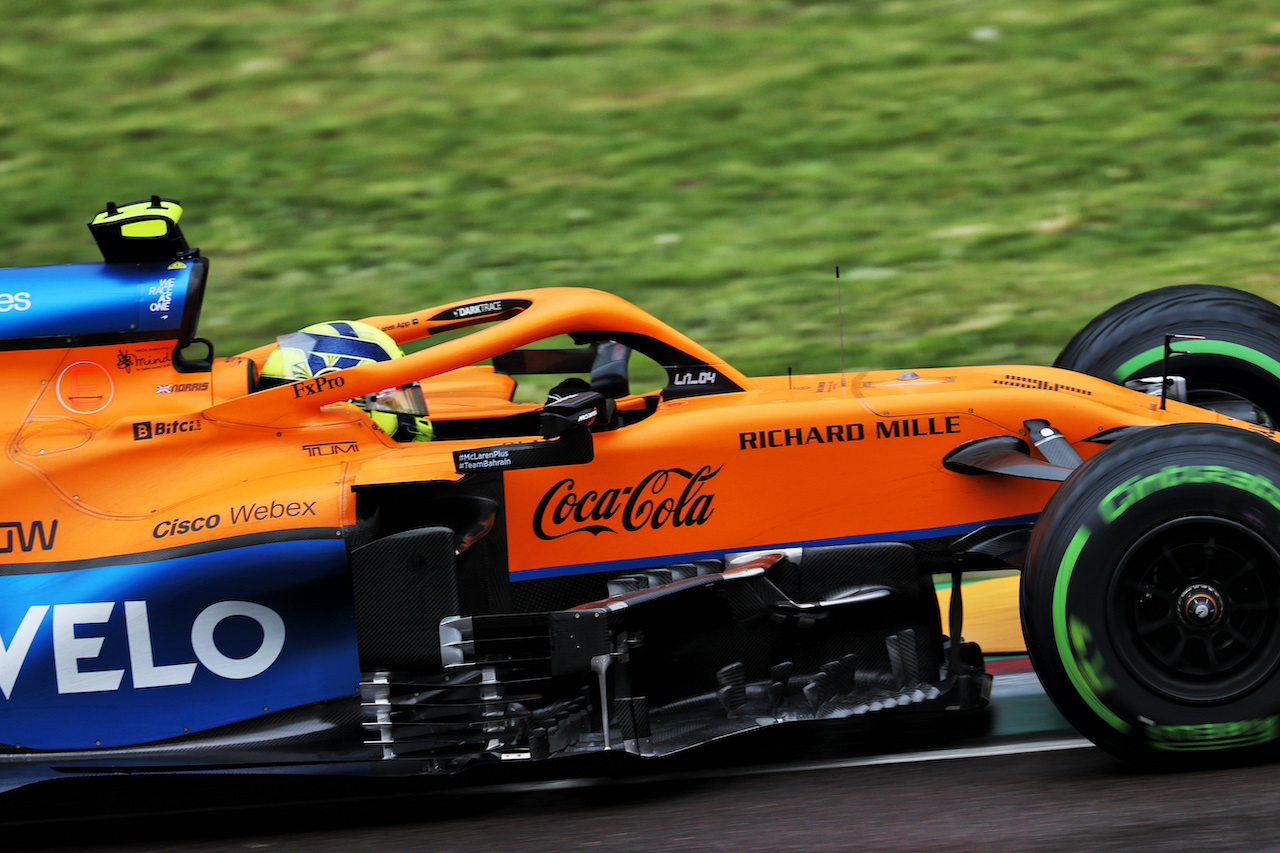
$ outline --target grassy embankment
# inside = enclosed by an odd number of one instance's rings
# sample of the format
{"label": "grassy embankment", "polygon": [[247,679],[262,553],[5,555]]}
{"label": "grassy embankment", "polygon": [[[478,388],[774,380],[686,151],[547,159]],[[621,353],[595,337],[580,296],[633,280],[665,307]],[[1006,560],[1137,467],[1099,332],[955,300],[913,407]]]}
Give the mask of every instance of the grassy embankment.
{"label": "grassy embankment", "polygon": [[404,310],[484,292],[547,285],[601,286],[635,301],[751,372],[821,371],[839,368],[834,269],[842,268],[847,367],[1051,360],[1070,334],[1104,306],[1141,289],[1187,281],[1215,281],[1280,298],[1280,161],[1280,16],[1263,4],[1244,2],[998,0],[889,2],[444,0],[414,4],[376,0],[287,4],[214,0],[56,3],[0,0],[6,31],[0,52],[0,263],[12,265],[96,259],[83,223],[104,204],[159,193],[185,202],[187,233],[214,261],[202,332],[228,354],[315,320]]}

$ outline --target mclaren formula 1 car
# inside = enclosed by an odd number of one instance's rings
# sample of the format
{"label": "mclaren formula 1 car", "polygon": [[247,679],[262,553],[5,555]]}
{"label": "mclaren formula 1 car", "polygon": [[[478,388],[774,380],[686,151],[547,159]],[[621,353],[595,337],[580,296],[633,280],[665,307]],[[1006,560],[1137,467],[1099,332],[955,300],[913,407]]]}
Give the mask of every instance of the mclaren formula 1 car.
{"label": "mclaren formula 1 car", "polygon": [[[1280,738],[1280,407],[1280,308],[1229,288],[1188,285],[1141,294],[1104,313],[1071,340],[1054,367],[995,366],[750,377],[630,303],[601,291],[551,287],[503,293],[365,321],[412,351],[264,388],[262,370],[276,343],[225,358],[195,334],[209,264],[180,234],[177,203],[156,198],[103,211],[90,226],[106,261],[0,270],[0,384],[5,451],[0,470],[0,779],[8,787],[57,775],[218,769],[407,774],[451,773],[472,765],[614,751],[658,757],[740,733],[800,720],[939,716],[983,707],[991,690],[981,651],[963,638],[962,572],[1022,570],[1022,622],[1032,662],[1050,697],[1082,733],[1126,761],[1179,764],[1268,755]],[[399,443],[377,426],[376,402],[406,400],[419,392],[434,439]],[[575,379],[522,402],[517,381],[540,388]],[[941,614],[934,578],[956,585]]]}

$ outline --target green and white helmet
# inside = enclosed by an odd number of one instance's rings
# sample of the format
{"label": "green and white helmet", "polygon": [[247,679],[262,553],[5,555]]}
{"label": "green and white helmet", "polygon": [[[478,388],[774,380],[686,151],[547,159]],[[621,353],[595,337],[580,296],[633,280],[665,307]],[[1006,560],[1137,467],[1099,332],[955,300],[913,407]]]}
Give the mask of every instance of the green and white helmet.
{"label": "green and white helmet", "polygon": [[[404,353],[388,334],[370,325],[354,321],[334,321],[314,324],[294,333],[279,337],[277,348],[270,353],[263,367],[259,380],[259,389],[266,389],[305,380],[348,368],[402,357]],[[387,389],[352,401],[368,411],[378,426],[398,441],[419,441],[432,439],[432,426],[426,418],[426,406],[417,382],[400,388]]]}

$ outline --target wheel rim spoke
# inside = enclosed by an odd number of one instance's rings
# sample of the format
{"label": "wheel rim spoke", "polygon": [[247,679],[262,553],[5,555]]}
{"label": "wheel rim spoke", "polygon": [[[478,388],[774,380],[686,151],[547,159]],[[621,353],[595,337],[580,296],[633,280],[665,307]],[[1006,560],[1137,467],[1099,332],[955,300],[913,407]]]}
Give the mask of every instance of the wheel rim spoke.
{"label": "wheel rim spoke", "polygon": [[1216,670],[1218,666],[1218,662],[1217,651],[1214,644],[1210,638],[1202,636],[1201,641],[1204,646],[1209,669],[1211,672]]}
{"label": "wheel rim spoke", "polygon": [[1232,625],[1228,623],[1224,627],[1224,631],[1234,640],[1243,646],[1248,647],[1252,645],[1252,640]]}
{"label": "wheel rim spoke", "polygon": [[1211,536],[1204,544],[1201,549],[1201,553],[1204,558],[1204,564],[1201,568],[1201,573],[1211,576],[1215,574],[1214,569],[1217,563],[1219,552],[1216,537]]}
{"label": "wheel rim spoke", "polygon": [[1177,642],[1172,650],[1168,653],[1168,660],[1171,665],[1175,665],[1181,661],[1187,644],[1187,636],[1184,634],[1180,634]]}
{"label": "wheel rim spoke", "polygon": [[1126,580],[1123,586],[1150,598],[1157,598],[1168,602],[1172,602],[1174,596],[1170,591],[1162,589],[1151,584],[1144,584],[1133,581]]}
{"label": "wheel rim spoke", "polygon": [[1224,586],[1231,587],[1248,574],[1253,573],[1257,564],[1257,560],[1251,558],[1234,574],[1230,576],[1223,581]]}
{"label": "wheel rim spoke", "polygon": [[1141,636],[1147,636],[1175,623],[1175,620],[1172,614],[1167,614],[1165,617],[1154,621],[1148,622],[1138,628],[1137,633]]}
{"label": "wheel rim spoke", "polygon": [[1233,611],[1261,612],[1268,611],[1273,609],[1273,605],[1265,602],[1252,602],[1234,603],[1230,604]]}
{"label": "wheel rim spoke", "polygon": [[1183,578],[1189,577],[1182,567],[1180,563],[1174,556],[1168,545],[1162,545],[1162,553],[1165,563],[1172,569],[1174,573]]}

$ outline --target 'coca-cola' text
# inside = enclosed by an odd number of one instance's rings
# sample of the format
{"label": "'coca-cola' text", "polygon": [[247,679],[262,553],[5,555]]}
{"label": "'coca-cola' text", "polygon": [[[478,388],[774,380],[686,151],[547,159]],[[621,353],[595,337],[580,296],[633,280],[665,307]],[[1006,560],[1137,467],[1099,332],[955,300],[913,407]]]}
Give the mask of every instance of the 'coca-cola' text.
{"label": "'coca-cola' text", "polygon": [[542,540],[553,540],[576,533],[587,532],[594,535],[627,531],[703,525],[713,516],[715,493],[708,491],[708,484],[722,469],[704,466],[694,472],[678,468],[659,469],[647,474],[635,486],[578,492],[573,478],[562,479],[549,489],[538,503],[533,520],[534,532]]}

